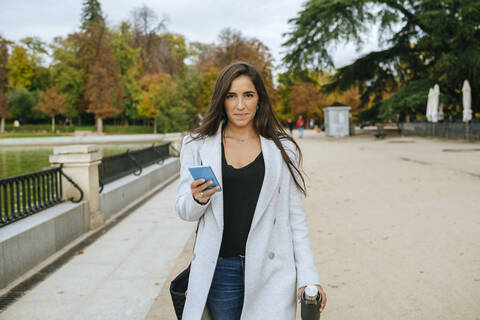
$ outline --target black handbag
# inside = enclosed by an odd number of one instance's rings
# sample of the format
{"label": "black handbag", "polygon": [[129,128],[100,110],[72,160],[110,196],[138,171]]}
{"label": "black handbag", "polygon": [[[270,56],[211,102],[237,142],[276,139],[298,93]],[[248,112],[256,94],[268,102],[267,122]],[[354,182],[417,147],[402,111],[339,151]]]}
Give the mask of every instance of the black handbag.
{"label": "black handbag", "polygon": [[190,265],[178,275],[171,281],[170,288],[170,292],[172,300],[176,315],[178,320],[182,320],[182,315],[186,299],[187,290],[190,272]]}
{"label": "black handbag", "polygon": [[[176,316],[178,320],[181,320],[186,299],[191,263],[188,267],[179,274],[171,281],[170,288],[170,293],[172,300]],[[196,234],[197,235],[199,224],[197,224]],[[196,241],[196,236],[195,236],[194,248]]]}

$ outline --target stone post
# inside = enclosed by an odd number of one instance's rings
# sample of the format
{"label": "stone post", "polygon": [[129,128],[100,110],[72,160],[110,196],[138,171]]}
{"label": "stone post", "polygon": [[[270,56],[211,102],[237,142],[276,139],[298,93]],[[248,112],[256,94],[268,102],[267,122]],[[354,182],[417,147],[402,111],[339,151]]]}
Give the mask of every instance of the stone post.
{"label": "stone post", "polygon": [[[89,215],[89,230],[94,229],[104,223],[104,215],[100,210],[99,182],[98,167],[101,162],[102,156],[96,145],[77,145],[75,146],[62,146],[54,148],[54,154],[50,156],[49,160],[53,166],[57,166],[63,163],[63,172],[73,180],[83,191],[83,200],[88,201]],[[66,200],[72,197],[78,200],[79,192],[66,178],[62,177],[62,181],[63,199]]]}

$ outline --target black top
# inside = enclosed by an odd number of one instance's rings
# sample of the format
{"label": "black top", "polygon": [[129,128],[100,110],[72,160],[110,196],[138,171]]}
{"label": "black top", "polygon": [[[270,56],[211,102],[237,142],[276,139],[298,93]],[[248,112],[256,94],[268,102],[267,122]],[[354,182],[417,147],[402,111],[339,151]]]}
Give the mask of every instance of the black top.
{"label": "black top", "polygon": [[219,256],[224,258],[245,255],[245,251],[246,243],[260,192],[263,182],[265,170],[265,166],[262,151],[253,162],[241,168],[237,169],[227,164],[224,152],[224,147],[222,142],[222,172],[223,188],[224,212],[224,226],[222,242]]}

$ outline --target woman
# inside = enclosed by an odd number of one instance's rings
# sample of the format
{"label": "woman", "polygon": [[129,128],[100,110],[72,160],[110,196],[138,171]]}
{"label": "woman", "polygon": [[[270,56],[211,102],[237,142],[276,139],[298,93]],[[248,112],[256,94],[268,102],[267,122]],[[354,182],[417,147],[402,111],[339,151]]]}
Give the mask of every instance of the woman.
{"label": "woman", "polygon": [[[305,184],[299,169],[301,154],[295,142],[283,129],[272,108],[263,82],[257,70],[248,63],[238,62],[224,68],[217,79],[209,109],[201,127],[197,128],[192,136],[185,137],[181,153],[181,172],[175,208],[181,218],[190,221],[199,221],[196,242],[192,259],[187,296],[182,319],[200,319],[207,306],[213,319],[294,319],[296,311],[295,297],[299,297],[307,284],[316,284],[323,297],[322,311],[326,301],[314,263],[302,200]],[[199,179],[192,182],[188,167],[210,164],[222,188],[205,189],[213,182]]]}

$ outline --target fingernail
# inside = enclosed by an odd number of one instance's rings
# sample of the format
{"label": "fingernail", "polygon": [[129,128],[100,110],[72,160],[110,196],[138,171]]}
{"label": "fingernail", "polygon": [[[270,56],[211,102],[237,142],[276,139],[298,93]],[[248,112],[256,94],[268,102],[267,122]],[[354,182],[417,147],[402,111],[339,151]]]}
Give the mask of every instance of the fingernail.
{"label": "fingernail", "polygon": [[202,183],[205,182],[205,179],[201,178],[203,179],[200,179]]}

